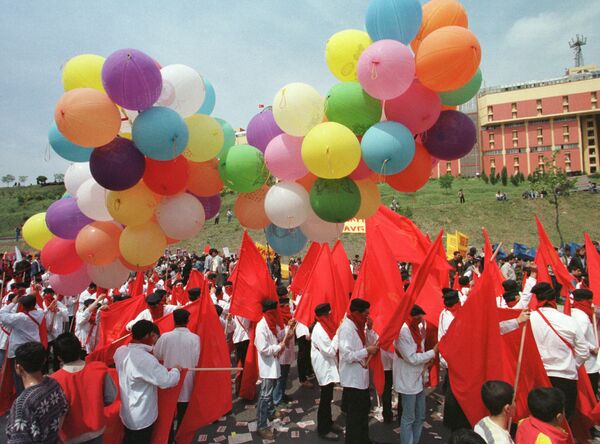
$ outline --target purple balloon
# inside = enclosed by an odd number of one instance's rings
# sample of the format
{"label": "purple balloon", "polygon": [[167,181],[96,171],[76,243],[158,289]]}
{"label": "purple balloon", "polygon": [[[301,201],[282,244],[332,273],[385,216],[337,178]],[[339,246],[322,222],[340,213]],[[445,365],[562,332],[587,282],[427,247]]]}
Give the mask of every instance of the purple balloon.
{"label": "purple balloon", "polygon": [[474,123],[468,116],[461,112],[453,110],[442,111],[435,125],[422,135],[422,141],[429,154],[435,158],[448,161],[462,158],[470,152],[476,143],[476,128]]}
{"label": "purple balloon", "polygon": [[140,51],[133,49],[121,49],[111,54],[103,64],[102,73],[102,82],[108,96],[117,104],[127,109],[140,111],[151,107],[158,99],[162,90],[162,78],[158,64],[152,58]]}
{"label": "purple balloon", "polygon": [[86,216],[80,211],[75,198],[64,198],[52,203],[47,210],[45,220],[48,228],[54,235],[66,240],[75,240],[80,230],[88,224],[94,221]]}
{"label": "purple balloon", "polygon": [[205,213],[205,220],[211,219],[216,216],[219,212],[221,207],[221,198],[220,193],[212,196],[206,197],[195,196],[201,203],[204,209]]}
{"label": "purple balloon", "polygon": [[264,153],[269,142],[278,135],[283,133],[275,121],[271,107],[267,107],[252,118],[247,127],[246,134],[248,144],[257,148]]}
{"label": "purple balloon", "polygon": [[70,296],[79,294],[89,286],[91,279],[88,274],[88,267],[84,264],[75,272],[63,275],[53,274],[49,277],[49,281],[52,288],[59,294]]}
{"label": "purple balloon", "polygon": [[90,158],[90,169],[92,176],[98,184],[107,189],[117,191],[125,190],[130,188],[140,181],[145,171],[145,157],[137,148],[131,140],[124,138],[118,137],[106,145],[94,149]]}

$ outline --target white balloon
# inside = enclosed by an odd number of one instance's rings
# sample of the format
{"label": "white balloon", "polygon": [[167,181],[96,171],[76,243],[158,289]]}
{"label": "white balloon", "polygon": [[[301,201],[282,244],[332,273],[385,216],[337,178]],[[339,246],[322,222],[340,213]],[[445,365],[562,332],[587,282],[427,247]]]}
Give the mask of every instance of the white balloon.
{"label": "white balloon", "polygon": [[79,188],[84,182],[92,177],[90,170],[89,161],[84,163],[74,163],[70,165],[66,171],[64,178],[64,181],[67,192],[72,196],[75,197]]}
{"label": "white balloon", "polygon": [[310,209],[310,202],[309,195],[302,185],[295,182],[284,181],[276,184],[271,187],[266,195],[264,203],[265,213],[272,223],[279,227],[289,229],[297,227],[304,223],[308,216]]}
{"label": "white balloon", "polygon": [[161,69],[161,73],[163,81],[163,89],[156,105],[168,107],[176,111],[185,118],[196,113],[201,107],[204,101],[205,95],[205,86],[204,81],[198,72],[191,67],[181,64],[175,64],[166,66]]}
{"label": "white balloon", "polygon": [[94,283],[100,287],[107,288],[118,288],[129,278],[130,270],[118,259],[108,265],[96,266],[88,265],[88,272],[89,276]]}
{"label": "white balloon", "polygon": [[164,198],[157,207],[155,213],[159,225],[166,236],[173,239],[182,240],[190,238],[197,234],[203,227],[205,220],[205,211],[200,201],[192,195],[187,193],[183,193],[170,197]]}
{"label": "white balloon", "polygon": [[331,223],[323,220],[318,217],[310,207],[308,218],[300,227],[300,229],[305,236],[311,241],[322,243],[326,242],[329,243],[334,243],[342,233],[344,228],[344,223]]}
{"label": "white balloon", "polygon": [[88,217],[97,221],[109,221],[113,220],[106,207],[106,198],[108,190],[99,185],[93,178],[92,178],[85,181],[79,188],[77,192],[77,204],[82,213]]}

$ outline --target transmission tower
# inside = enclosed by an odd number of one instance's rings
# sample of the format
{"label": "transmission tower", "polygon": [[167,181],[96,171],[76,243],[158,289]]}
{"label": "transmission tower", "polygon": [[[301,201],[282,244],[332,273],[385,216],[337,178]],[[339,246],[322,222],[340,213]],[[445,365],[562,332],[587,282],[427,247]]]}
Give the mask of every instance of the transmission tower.
{"label": "transmission tower", "polygon": [[574,55],[575,67],[580,67],[584,65],[584,61],[583,56],[582,47],[587,44],[587,39],[585,36],[577,34],[574,39],[573,37],[569,43],[570,48],[574,50]]}

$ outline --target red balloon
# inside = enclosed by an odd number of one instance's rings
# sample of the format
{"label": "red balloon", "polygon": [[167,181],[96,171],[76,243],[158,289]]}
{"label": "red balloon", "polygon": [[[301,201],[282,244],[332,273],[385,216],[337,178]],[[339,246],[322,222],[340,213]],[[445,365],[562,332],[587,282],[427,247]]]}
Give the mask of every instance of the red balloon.
{"label": "red balloon", "polygon": [[393,175],[385,176],[387,184],[398,191],[405,192],[415,192],[426,184],[431,174],[432,165],[431,156],[420,142],[416,142],[416,146],[415,155],[412,162],[400,173]]}
{"label": "red balloon", "polygon": [[75,240],[67,240],[55,237],[48,241],[41,252],[41,261],[46,270],[52,273],[63,275],[75,272],[82,266],[83,262],[81,258],[77,254],[75,244]]}
{"label": "red balloon", "polygon": [[169,161],[163,161],[146,158],[146,168],[143,177],[145,183],[151,191],[160,195],[168,196],[177,194],[184,191],[186,187],[189,174],[187,160],[181,155]]}

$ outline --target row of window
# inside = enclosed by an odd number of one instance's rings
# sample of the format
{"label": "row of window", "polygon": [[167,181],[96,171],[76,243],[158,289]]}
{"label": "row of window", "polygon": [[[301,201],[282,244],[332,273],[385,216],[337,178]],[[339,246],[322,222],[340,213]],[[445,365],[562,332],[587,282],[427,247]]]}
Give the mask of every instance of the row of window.
{"label": "row of window", "polygon": [[[563,125],[563,143],[567,143],[570,142],[570,125]],[[517,148],[519,145],[519,130],[512,130],[512,144],[513,148]],[[537,144],[542,146],[543,142],[543,128],[539,127],[537,129]],[[488,133],[489,141],[489,145],[490,149],[495,149],[495,133]],[[588,130],[588,136],[590,131]]]}
{"label": "row of window", "polygon": [[[571,155],[567,152],[564,157],[565,165],[565,171],[570,173],[571,169]],[[513,170],[515,174],[520,172],[520,157],[513,157]],[[538,155],[538,167],[542,167],[545,162],[545,155]],[[490,168],[496,169],[496,162],[495,158],[490,158]]]}

